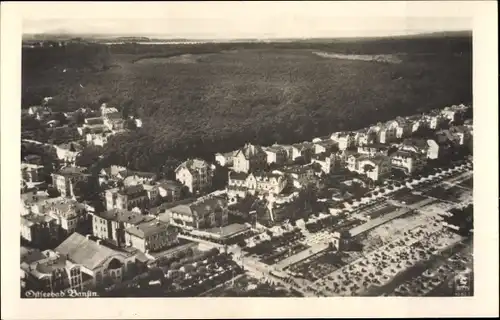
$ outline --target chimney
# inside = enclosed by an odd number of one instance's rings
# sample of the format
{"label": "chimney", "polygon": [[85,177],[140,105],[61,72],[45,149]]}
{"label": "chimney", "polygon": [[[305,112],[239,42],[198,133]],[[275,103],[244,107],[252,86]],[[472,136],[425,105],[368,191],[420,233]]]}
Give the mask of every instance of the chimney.
{"label": "chimney", "polygon": [[99,239],[95,242],[99,245],[101,244],[101,239]]}
{"label": "chimney", "polygon": [[92,234],[88,234],[87,233],[86,238],[88,241],[89,239],[91,235]]}

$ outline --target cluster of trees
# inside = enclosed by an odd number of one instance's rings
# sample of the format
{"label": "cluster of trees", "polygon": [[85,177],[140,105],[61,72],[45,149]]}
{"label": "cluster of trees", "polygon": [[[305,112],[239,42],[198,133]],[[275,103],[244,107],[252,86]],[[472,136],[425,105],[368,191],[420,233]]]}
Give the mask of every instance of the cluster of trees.
{"label": "cluster of trees", "polygon": [[[459,38],[446,42],[438,47],[432,47],[443,39],[370,41],[363,43],[313,43],[295,42],[284,44],[208,44],[185,47],[129,44],[112,46],[86,45],[72,45],[65,48],[49,48],[56,52],[53,56],[42,50],[23,51],[23,105],[50,95],[64,108],[74,110],[83,105],[98,107],[103,100],[120,108],[123,114],[139,116],[144,122],[143,128],[123,135],[112,137],[103,155],[120,165],[131,163],[131,168],[139,170],[161,170],[167,157],[182,159],[193,157],[212,159],[214,153],[234,150],[249,141],[260,144],[285,143],[307,140],[335,131],[363,127],[373,122],[471,100],[470,38]],[[397,47],[409,54],[409,58],[399,64],[382,64],[374,62],[320,58],[295,49],[310,49],[363,53],[390,51]],[[208,55],[201,62],[190,64],[163,63],[161,59],[147,60],[151,57],[163,57],[187,53],[197,54],[223,51],[237,49],[237,53]],[[436,55],[411,55],[416,52],[422,52],[421,45]],[[450,55],[457,50],[464,54],[460,57]]]}

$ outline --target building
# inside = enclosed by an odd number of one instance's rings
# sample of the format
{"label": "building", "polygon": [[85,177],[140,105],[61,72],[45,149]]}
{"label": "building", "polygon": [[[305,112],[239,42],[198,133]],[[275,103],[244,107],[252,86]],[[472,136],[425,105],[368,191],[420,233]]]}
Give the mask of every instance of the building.
{"label": "building", "polygon": [[228,224],[228,217],[227,200],[217,197],[209,197],[211,198],[199,199],[192,203],[184,205],[179,205],[166,210],[168,214],[170,221],[180,226],[185,227],[199,229],[205,229],[224,226]]}
{"label": "building", "polygon": [[159,195],[162,199],[167,199],[167,201],[176,201],[180,199],[181,197],[181,191],[183,186],[180,182],[171,180],[164,180],[157,182],[158,191]]}
{"label": "building", "polygon": [[52,112],[51,108],[44,106],[32,106],[28,108],[28,114],[34,116],[35,116],[39,114],[46,115],[44,114],[50,115]]}
{"label": "building", "polygon": [[219,165],[223,167],[228,166],[228,167],[233,165],[233,158],[236,152],[237,151],[231,151],[233,152],[223,153],[216,153],[215,156],[215,162],[219,164]]}
{"label": "building", "polygon": [[381,126],[379,131],[378,133],[378,137],[379,143],[380,143],[384,144],[393,142],[399,138],[402,137],[402,133],[403,131],[398,122],[394,120],[392,120]]}
{"label": "building", "polygon": [[143,260],[144,256],[137,252],[116,250],[101,244],[100,240],[94,241],[89,238],[78,233],[74,233],[57,247],[54,251],[65,258],[70,262],[80,266],[80,271],[85,274],[83,278],[88,280],[82,281],[82,286],[84,290],[93,289],[97,287],[106,287],[114,283],[118,283],[122,281],[125,275],[135,272],[138,262]]}
{"label": "building", "polygon": [[[252,175],[255,177],[256,186],[255,191],[262,194],[274,194],[276,195],[281,193],[286,186],[287,180],[285,176],[281,174],[271,173],[261,172],[263,173],[256,173]],[[247,178],[248,187],[252,187],[252,180]]]}
{"label": "building", "polygon": [[448,130],[455,139],[459,145],[463,145],[468,143],[471,140],[472,136],[471,132],[467,127],[462,125],[463,126],[453,126]]}
{"label": "building", "polygon": [[25,163],[21,163],[21,175],[23,180],[30,183],[35,182],[39,182],[43,180],[43,171],[44,167],[41,165]]}
{"label": "building", "polygon": [[272,145],[274,146],[263,148],[267,156],[267,163],[269,164],[273,164],[282,165],[286,163],[288,159],[288,155],[286,150],[282,147],[277,145]]}
{"label": "building", "polygon": [[199,159],[189,159],[178,166],[175,170],[176,175],[176,179],[189,189],[190,193],[196,193],[205,191],[211,187],[212,183],[212,171],[210,165],[206,161]]}
{"label": "building", "polygon": [[365,175],[372,180],[377,181],[385,176],[390,173],[391,169],[391,163],[389,157],[382,155],[378,155],[371,157],[365,155],[361,155],[350,155],[348,158],[348,163],[347,167],[350,171],[354,171]]}
{"label": "building", "polygon": [[450,107],[445,107],[441,112],[441,116],[446,119],[450,121],[456,121],[458,116],[464,113],[470,108],[462,104],[459,105],[453,105]]}
{"label": "building", "polygon": [[298,143],[291,145],[286,145],[282,147],[287,151],[288,156],[288,160],[292,162],[297,160],[298,158],[302,158],[304,161],[304,163],[309,163],[311,159],[312,154],[314,154],[314,144],[310,142],[301,142],[303,143]]}
{"label": "building", "polygon": [[21,256],[21,282],[24,291],[31,290],[35,291],[60,293],[61,291],[72,290],[79,292],[84,290],[83,282],[91,279],[83,273],[80,266],[69,261],[65,255],[61,255],[51,250],[47,250],[43,252],[37,251],[32,251],[27,254]]}
{"label": "building", "polygon": [[419,153],[407,151],[399,150],[391,155],[391,164],[393,168],[402,170],[407,174],[411,174],[421,169],[425,166],[425,156]]}
{"label": "building", "polygon": [[113,209],[100,213],[92,213],[92,233],[94,236],[107,241],[118,246],[125,246],[127,242],[126,241],[125,230],[130,227],[137,225],[141,223],[153,220],[154,217],[135,212],[124,210]]}
{"label": "building", "polygon": [[108,142],[108,138],[113,135],[112,134],[111,132],[93,132],[85,134],[85,138],[86,142],[90,145],[99,146],[103,146]]}
{"label": "building", "polygon": [[384,144],[381,144],[376,143],[372,144],[366,144],[362,146],[358,146],[357,151],[358,153],[363,155],[374,156],[378,154],[384,155],[388,155],[389,146]]}
{"label": "building", "polygon": [[101,125],[105,125],[104,122],[104,118],[102,117],[93,117],[89,118],[85,118],[84,120],[84,124],[82,126],[82,127],[85,128],[92,126]]}
{"label": "building", "polygon": [[125,186],[130,186],[142,184],[152,184],[157,179],[157,175],[153,173],[149,172],[143,172],[128,170],[124,170],[126,171],[120,172],[120,176],[123,180],[123,182]]}
{"label": "building", "polygon": [[47,248],[51,245],[58,242],[60,238],[59,226],[57,222],[54,218],[44,214],[37,214],[31,213],[26,215],[21,216],[21,230],[20,232],[21,238],[35,248]]}
{"label": "building", "polygon": [[358,134],[354,132],[336,132],[331,135],[330,139],[338,144],[338,149],[342,151],[354,146],[356,143],[356,139],[357,141]]}
{"label": "building", "polygon": [[47,203],[44,209],[47,215],[55,219],[57,223],[60,227],[64,237],[85,227],[86,223],[89,222],[87,212],[85,205],[73,200],[62,198],[60,200],[52,201],[49,203]]}
{"label": "building", "polygon": [[54,187],[59,191],[62,197],[75,197],[74,191],[75,185],[79,182],[90,183],[94,180],[91,179],[91,175],[87,173],[86,168],[79,167],[73,166],[62,167],[57,173],[52,174],[52,178]]}
{"label": "building", "polygon": [[131,210],[134,208],[146,209],[149,206],[150,202],[148,195],[143,185],[135,185],[126,187],[109,189],[105,191],[106,207],[107,210],[115,209],[124,210]]}
{"label": "building", "polygon": [[434,140],[428,139],[429,140],[421,139],[405,139],[399,147],[399,150],[407,151],[421,154],[425,155],[426,158],[430,159],[434,159],[438,158],[439,154],[439,145]]}
{"label": "building", "polygon": [[337,142],[334,141],[330,139],[325,139],[327,140],[322,140],[315,143],[314,144],[314,154],[328,153],[329,152],[335,151],[338,145]]}
{"label": "building", "polygon": [[247,173],[264,169],[267,165],[267,155],[265,151],[259,146],[254,145],[247,143],[244,147],[238,150],[235,154],[233,158],[233,170],[236,172],[243,172]]}
{"label": "building", "polygon": [[178,243],[178,233],[176,228],[169,226],[169,224],[155,219],[150,221],[143,222],[129,227],[125,230],[126,243],[131,246],[144,252],[155,252],[172,246]]}
{"label": "building", "polygon": [[56,154],[58,159],[70,164],[74,164],[76,160],[76,158],[80,153],[83,149],[82,145],[78,143],[72,142],[68,143],[66,143],[55,146]]}
{"label": "building", "polygon": [[329,153],[321,153],[323,154],[319,154],[313,155],[312,160],[311,160],[313,164],[316,163],[320,165],[321,167],[322,172],[326,174],[330,174],[334,170],[335,166],[335,154],[333,153],[327,154]]}
{"label": "building", "polygon": [[229,197],[239,196],[241,199],[248,193],[253,194],[257,193],[268,194],[270,193],[277,194],[281,193],[286,186],[287,180],[283,174],[260,172],[247,174],[242,172],[229,172],[227,192]]}
{"label": "building", "polygon": [[102,116],[104,125],[108,127],[109,130],[114,131],[120,131],[124,129],[125,125],[125,121],[122,117],[122,116],[120,112],[109,112]]}
{"label": "building", "polygon": [[127,177],[127,173],[128,169],[122,166],[112,165],[108,168],[105,168],[100,171],[99,176],[99,184],[108,183],[113,181],[114,182],[121,181]]}
{"label": "building", "polygon": [[107,107],[109,106],[105,103],[103,103],[100,108],[100,112],[102,117],[106,116],[108,114],[116,113],[118,112],[117,108],[111,107]]}

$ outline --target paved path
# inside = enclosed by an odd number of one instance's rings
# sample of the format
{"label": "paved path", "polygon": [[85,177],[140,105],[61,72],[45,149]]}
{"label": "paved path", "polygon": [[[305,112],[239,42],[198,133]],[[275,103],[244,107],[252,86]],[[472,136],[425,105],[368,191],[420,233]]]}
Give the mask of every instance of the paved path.
{"label": "paved path", "polygon": [[327,249],[328,248],[328,244],[316,244],[307,249],[302,251],[287,258],[277,263],[275,266],[277,269],[282,270],[287,267],[305,259],[309,257]]}

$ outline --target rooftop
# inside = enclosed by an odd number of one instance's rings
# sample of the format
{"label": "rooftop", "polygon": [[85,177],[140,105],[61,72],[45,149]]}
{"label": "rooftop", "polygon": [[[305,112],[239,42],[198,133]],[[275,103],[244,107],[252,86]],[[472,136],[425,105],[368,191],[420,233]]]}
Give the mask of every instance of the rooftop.
{"label": "rooftop", "polygon": [[262,147],[257,145],[252,145],[254,144],[247,143],[244,147],[237,151],[238,152],[234,155],[239,155],[237,154],[242,153],[246,159],[249,159],[257,155],[264,153],[264,151]]}
{"label": "rooftop", "polygon": [[114,256],[121,256],[125,258],[131,254],[115,250],[91,240],[80,234],[75,232],[68,237],[65,241],[58,246],[55,250],[57,252],[68,257],[68,259],[75,263],[80,264],[91,270],[93,270],[110,258]]}
{"label": "rooftop", "polygon": [[36,224],[39,224],[49,222],[53,220],[55,220],[51,217],[43,214],[34,214],[33,213],[23,216],[21,216],[21,224],[27,227],[30,227]]}
{"label": "rooftop", "polygon": [[137,225],[132,226],[126,229],[126,233],[127,232],[140,238],[144,238],[153,235],[169,230],[173,232],[174,230],[170,227],[168,223],[162,222],[155,219],[147,222],[143,222]]}
{"label": "rooftop", "polygon": [[154,217],[146,215],[142,215],[142,214],[124,210],[114,209],[97,214],[96,215],[107,220],[109,220],[118,222],[122,222],[135,225],[146,221],[150,221],[154,219]]}
{"label": "rooftop", "polygon": [[87,174],[87,169],[83,167],[72,166],[68,166],[61,168],[58,173],[56,174],[65,176],[80,175]]}
{"label": "rooftop", "polygon": [[132,196],[140,196],[145,193],[145,191],[143,185],[132,185],[130,186],[124,187],[123,189],[119,189],[117,193],[121,195]]}
{"label": "rooftop", "polygon": [[248,176],[248,174],[243,172],[235,172],[231,171],[229,174],[229,178],[235,180],[245,180]]}
{"label": "rooftop", "polygon": [[195,171],[202,170],[208,167],[208,163],[205,161],[201,159],[188,159],[188,160],[179,165],[176,169],[176,171],[183,167],[188,169],[189,170],[193,170]]}

